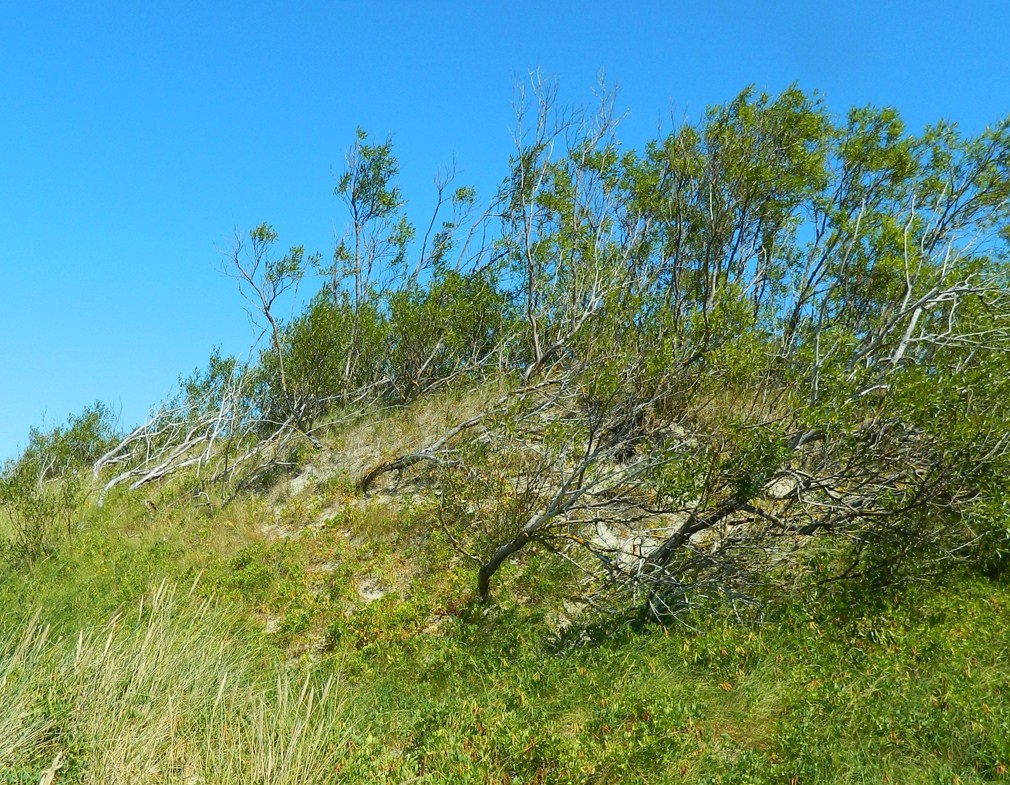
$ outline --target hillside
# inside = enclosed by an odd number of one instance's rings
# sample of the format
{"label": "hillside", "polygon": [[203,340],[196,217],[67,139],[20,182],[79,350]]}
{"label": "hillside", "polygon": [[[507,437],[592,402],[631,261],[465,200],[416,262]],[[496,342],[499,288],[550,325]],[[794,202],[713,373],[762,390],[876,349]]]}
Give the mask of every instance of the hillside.
{"label": "hillside", "polygon": [[[264,333],[259,353],[247,362],[215,353],[140,425],[124,430],[100,403],[50,430],[37,429],[0,475],[0,783],[609,782],[676,783],[997,782],[1010,766],[1007,473],[1010,468],[1010,123],[968,139],[944,122],[911,136],[893,110],[857,109],[838,120],[813,97],[791,88],[777,97],[750,92],[636,151],[621,148],[607,97],[592,111],[560,107],[550,89],[531,96],[500,191],[488,199],[439,179],[431,220],[412,222],[398,189],[392,145],[359,132],[336,190],[348,209],[349,227],[329,260],[280,242],[268,223],[251,230],[228,261]],[[277,316],[295,286],[316,279],[320,289],[291,321]]]}
{"label": "hillside", "polygon": [[962,574],[885,596],[839,586],[808,591],[764,607],[761,618],[720,601],[698,606],[670,627],[614,626],[586,613],[568,597],[578,581],[538,555],[520,559],[503,574],[500,601],[482,605],[474,595],[473,574],[430,518],[433,492],[408,480],[366,496],[350,488],[345,473],[363,430],[391,439],[418,426],[408,410],[328,436],[324,455],[268,494],[212,512],[174,503],[176,487],[153,494],[117,494],[90,512],[56,554],[3,576],[0,761],[6,782],[34,782],[57,753],[66,756],[57,782],[116,782],[727,782],[1000,781],[1010,754],[1010,701],[1007,694],[1010,590],[985,579]]}

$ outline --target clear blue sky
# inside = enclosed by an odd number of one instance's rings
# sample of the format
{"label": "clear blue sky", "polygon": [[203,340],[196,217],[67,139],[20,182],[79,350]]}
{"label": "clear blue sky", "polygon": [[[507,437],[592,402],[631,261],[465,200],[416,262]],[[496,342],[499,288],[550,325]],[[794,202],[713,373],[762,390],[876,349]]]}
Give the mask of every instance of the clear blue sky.
{"label": "clear blue sky", "polygon": [[129,425],[172,389],[178,374],[203,364],[214,344],[231,353],[245,353],[253,336],[233,281],[223,276],[221,250],[230,246],[235,233],[265,221],[274,224],[284,242],[328,253],[343,219],[332,187],[357,124],[379,137],[391,132],[402,164],[401,187],[419,211],[426,203],[434,169],[457,155],[464,182],[486,195],[503,172],[508,149],[513,80],[538,67],[559,80],[565,100],[588,100],[600,69],[620,88],[620,106],[631,111],[621,136],[637,146],[668,116],[696,117],[707,104],[728,100],[749,83],[774,92],[792,83],[820,91],[833,111],[867,103],[897,106],[913,129],[945,116],[973,132],[1010,112],[1010,65],[1006,45],[1010,6],[1007,2],[627,2],[367,2],[169,2],[17,3],[1,0],[0,19],[0,457],[14,453],[32,424],[55,424],[97,398],[109,402]]}

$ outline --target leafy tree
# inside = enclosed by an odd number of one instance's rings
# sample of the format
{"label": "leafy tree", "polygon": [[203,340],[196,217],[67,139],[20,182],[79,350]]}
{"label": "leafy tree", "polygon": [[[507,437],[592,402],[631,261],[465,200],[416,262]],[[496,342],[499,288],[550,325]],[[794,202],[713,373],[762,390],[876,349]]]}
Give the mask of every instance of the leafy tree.
{"label": "leafy tree", "polygon": [[[233,273],[239,281],[240,290],[257,311],[253,319],[262,317],[265,321],[276,358],[280,385],[284,396],[289,395],[281,336],[282,328],[275,310],[278,300],[286,293],[295,289],[304,274],[306,262],[303,246],[292,247],[283,257],[276,257],[272,250],[278,239],[276,231],[267,224],[262,224],[249,232],[250,245],[247,253],[242,243],[237,241],[231,258]],[[308,261],[315,262],[317,257],[313,257]]]}
{"label": "leafy tree", "polygon": [[[642,597],[653,615],[692,586],[745,592],[811,539],[846,543],[833,562],[836,574],[896,579],[904,566],[946,563],[971,549],[978,536],[980,510],[992,510],[1008,453],[1004,382],[1010,345],[1007,241],[1010,135],[1006,121],[971,139],[946,124],[909,136],[894,110],[856,109],[837,125],[816,98],[791,88],[776,97],[749,91],[634,153],[621,153],[605,121],[594,124],[558,107],[552,88],[535,93],[532,122],[521,112],[516,152],[498,198],[503,210],[497,247],[510,262],[503,278],[523,316],[524,384],[508,407],[486,413],[478,439],[484,445],[455,469],[481,486],[480,498],[513,510],[515,498],[495,497],[493,487],[522,488],[529,509],[496,533],[480,569],[480,594],[503,561],[533,543],[568,554],[585,549],[610,583]],[[517,484],[480,485],[494,466],[509,465],[494,446],[521,454],[528,444],[553,459]],[[623,539],[593,533],[601,522],[628,532]],[[564,426],[561,441],[549,441],[545,419]]]}

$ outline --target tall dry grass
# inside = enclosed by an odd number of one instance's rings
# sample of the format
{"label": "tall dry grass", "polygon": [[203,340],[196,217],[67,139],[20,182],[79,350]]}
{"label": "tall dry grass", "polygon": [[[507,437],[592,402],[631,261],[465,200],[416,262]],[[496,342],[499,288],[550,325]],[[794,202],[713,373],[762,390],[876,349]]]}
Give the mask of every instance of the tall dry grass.
{"label": "tall dry grass", "polygon": [[65,755],[63,776],[86,784],[203,783],[257,783],[281,785],[332,781],[339,767],[350,720],[335,680],[310,673],[294,677],[242,639],[235,620],[219,608],[163,585],[130,613],[115,617],[104,628],[81,632],[76,641],[53,640],[38,615],[21,630],[0,640],[0,772],[39,773],[56,753]]}

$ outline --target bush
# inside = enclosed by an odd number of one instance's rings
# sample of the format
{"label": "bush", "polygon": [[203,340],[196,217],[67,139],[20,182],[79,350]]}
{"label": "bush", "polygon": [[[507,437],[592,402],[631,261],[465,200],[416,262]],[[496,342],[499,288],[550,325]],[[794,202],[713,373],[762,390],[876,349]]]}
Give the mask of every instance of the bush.
{"label": "bush", "polygon": [[506,299],[488,273],[478,272],[467,275],[449,271],[439,275],[426,287],[414,285],[393,293],[389,299],[390,318],[389,322],[390,348],[388,371],[398,401],[408,401],[442,381],[453,378],[466,369],[475,369],[501,345],[510,320]]}
{"label": "bush", "polygon": [[367,300],[355,310],[346,294],[335,295],[326,288],[312,300],[306,310],[284,328],[281,338],[288,384],[288,395],[281,387],[277,356],[273,351],[264,351],[259,362],[261,408],[270,420],[281,423],[297,412],[303,423],[309,422],[331,404],[341,400],[380,380],[387,343],[387,320],[375,300]]}
{"label": "bush", "polygon": [[6,514],[9,530],[6,545],[8,559],[15,564],[28,563],[52,552],[56,546],[61,529],[70,532],[73,516],[83,501],[87,490],[85,474],[94,462],[115,443],[116,433],[111,411],[104,404],[96,403],[77,415],[70,417],[65,425],[46,431],[34,428],[30,431],[28,445],[19,457],[7,463],[0,474],[0,506]]}

